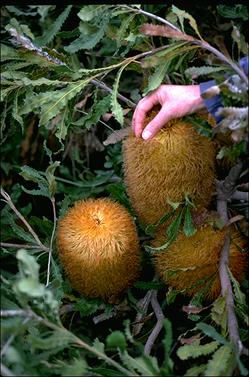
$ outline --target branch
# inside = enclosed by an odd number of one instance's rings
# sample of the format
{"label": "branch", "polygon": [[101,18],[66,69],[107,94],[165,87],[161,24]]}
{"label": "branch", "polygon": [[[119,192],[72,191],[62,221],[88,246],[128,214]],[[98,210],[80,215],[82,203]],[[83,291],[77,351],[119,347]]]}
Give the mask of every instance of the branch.
{"label": "branch", "polygon": [[10,376],[8,377],[16,376],[16,375],[12,373],[10,369],[8,369],[5,365],[1,363],[1,376],[8,376],[6,377]]}
{"label": "branch", "polygon": [[[228,327],[229,335],[231,340],[234,345],[236,353],[239,357],[243,349],[244,348],[240,339],[239,332],[238,324],[234,309],[234,300],[231,283],[229,278],[228,269],[229,259],[230,241],[230,237],[228,229],[227,231],[224,244],[222,249],[220,258],[219,267],[219,273],[221,285],[221,290],[222,296],[226,297],[226,306]],[[217,209],[220,216],[223,221],[227,223],[228,219],[227,204],[228,199],[230,198],[235,190],[236,182],[239,177],[242,170],[242,162],[240,162],[232,168],[227,176],[224,181],[217,181]]]}
{"label": "branch", "polygon": [[[92,81],[91,79],[91,83],[100,88],[110,93],[112,93],[113,90],[105,84],[102,82],[98,80],[93,79]],[[136,106],[136,104],[124,96],[120,94],[118,94],[117,97],[118,98],[122,101],[124,102],[129,106],[133,108],[137,107]]]}
{"label": "branch", "polygon": [[[72,333],[62,326],[57,325],[51,322],[47,319],[39,316],[31,310],[25,310],[19,309],[21,310],[1,310],[0,315],[2,317],[12,317],[17,315],[32,318],[43,324],[49,328],[53,330],[62,331],[62,330],[71,335],[74,342],[77,346],[86,350],[92,353],[99,358],[103,360],[108,364],[114,367],[118,370],[123,374],[127,376],[131,375],[129,370],[123,367],[104,353],[89,345]],[[135,372],[132,376],[138,376]]]}
{"label": "branch", "polygon": [[233,199],[243,201],[248,201],[249,197],[249,193],[244,191],[239,191],[237,190],[232,194],[231,199]]}
{"label": "branch", "polygon": [[[241,67],[235,63],[233,61],[207,42],[205,41],[195,39],[192,43],[198,45],[207,50],[211,52],[215,55],[222,61],[226,63],[232,67],[235,72],[239,75],[244,82],[248,85],[248,78],[247,76]],[[144,11],[140,9],[135,9],[126,5],[122,5],[122,6],[131,10],[137,13],[139,13],[154,19],[160,22],[181,33],[182,33],[182,31],[174,25],[168,21],[151,13]]]}
{"label": "branch", "polygon": [[[37,245],[23,244],[16,244],[10,243],[0,242],[0,246],[2,247],[11,248],[17,248],[21,249],[19,248],[30,249],[37,249],[42,250],[40,249],[44,250],[44,248],[40,248],[42,247]],[[48,247],[47,249],[46,247],[46,251],[49,251]]]}
{"label": "branch", "polygon": [[157,322],[149,337],[148,338],[144,348],[144,353],[145,355],[149,355],[154,344],[160,332],[163,327],[163,321],[165,318],[157,299],[157,291],[153,289],[151,299],[151,304],[153,309],[156,315],[157,321]]}
{"label": "branch", "polygon": [[1,190],[1,194],[5,200],[5,201],[16,214],[26,227],[42,250],[48,251],[48,248],[42,244],[37,235],[33,229],[30,225],[22,215],[17,209],[13,203],[10,197],[7,193],[2,187]]}
{"label": "branch", "polygon": [[56,216],[55,199],[53,196],[50,200],[51,200],[53,211],[53,229],[51,237],[49,251],[48,262],[47,273],[47,277],[46,286],[48,286],[49,285],[50,273],[51,257],[52,259],[53,244],[56,228],[57,217]]}
{"label": "branch", "polygon": [[196,39],[196,40],[191,43],[201,46],[202,48],[207,50],[211,52],[215,55],[222,61],[226,63],[232,67],[233,69],[240,77],[246,84],[248,86],[249,81],[247,76],[241,67],[235,63],[229,58],[228,58],[222,53],[218,50],[209,44],[208,42],[199,40]]}
{"label": "branch", "polygon": [[168,21],[160,17],[148,12],[138,8],[133,8],[129,6],[125,5],[123,5],[121,6],[127,8],[136,13],[139,13],[154,19],[157,20],[157,21],[165,24],[173,29],[178,31],[181,32],[181,30],[174,25]]}

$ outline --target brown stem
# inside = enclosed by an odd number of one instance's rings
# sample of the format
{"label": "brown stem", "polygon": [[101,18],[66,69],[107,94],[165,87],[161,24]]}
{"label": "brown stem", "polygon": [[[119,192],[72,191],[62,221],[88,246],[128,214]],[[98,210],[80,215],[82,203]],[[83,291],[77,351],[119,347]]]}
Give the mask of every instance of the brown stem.
{"label": "brown stem", "polygon": [[157,299],[157,291],[153,290],[151,298],[151,305],[155,313],[157,320],[157,322],[149,337],[148,338],[144,348],[144,351],[145,355],[149,355],[154,344],[160,332],[163,327],[163,321],[165,318]]}
{"label": "brown stem", "polygon": [[41,249],[46,251],[48,250],[46,246],[44,246],[33,229],[23,216],[17,209],[13,203],[10,197],[7,193],[2,187],[1,189],[1,194],[5,200],[6,202],[10,207],[16,214],[26,227],[33,237],[38,245],[39,245]]}
{"label": "brown stem", "polygon": [[52,254],[53,248],[53,244],[56,228],[57,217],[56,216],[55,199],[53,196],[50,200],[51,200],[53,211],[53,229],[51,237],[49,251],[48,262],[47,273],[47,277],[46,286],[48,286],[50,277],[50,269]]}
{"label": "brown stem", "polygon": [[[241,340],[240,340],[238,324],[234,309],[234,301],[231,283],[228,272],[230,241],[229,230],[227,230],[224,245],[222,249],[221,254],[219,265],[219,273],[221,285],[221,290],[222,296],[226,297],[226,305],[227,317],[229,336],[235,348],[235,351],[238,356],[241,354],[243,347]],[[237,180],[239,177],[242,170],[242,162],[240,162],[232,168],[227,176],[224,181],[217,181],[217,209],[220,216],[223,221],[227,224],[228,218],[227,205],[227,201],[232,195],[235,189]]]}
{"label": "brown stem", "polygon": [[[40,249],[44,250],[44,248],[41,248],[41,247],[37,245],[23,244],[16,244],[10,243],[0,242],[0,246],[2,247],[11,248],[17,248],[21,249],[19,248],[30,249],[37,249],[41,250]],[[47,249],[46,247],[46,251],[49,251],[48,247]]]}

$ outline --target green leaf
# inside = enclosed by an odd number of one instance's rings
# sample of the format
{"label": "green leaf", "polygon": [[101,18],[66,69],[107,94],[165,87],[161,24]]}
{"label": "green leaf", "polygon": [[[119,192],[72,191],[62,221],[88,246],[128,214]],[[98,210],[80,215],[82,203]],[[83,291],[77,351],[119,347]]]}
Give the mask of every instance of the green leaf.
{"label": "green leaf", "polygon": [[120,78],[122,73],[125,68],[129,63],[126,63],[125,65],[121,67],[117,74],[114,85],[113,86],[113,90],[111,95],[111,99],[110,103],[112,112],[117,121],[122,125],[120,126],[122,126],[124,122],[124,118],[122,109],[121,105],[117,102],[118,89]]}
{"label": "green leaf", "polygon": [[19,111],[18,102],[19,91],[17,91],[15,96],[13,105],[12,114],[13,118],[17,120],[17,122],[21,125],[22,131],[23,133],[24,129],[24,125],[22,117],[19,115]]}
{"label": "green leaf", "polygon": [[86,376],[88,372],[88,367],[86,362],[82,357],[78,359],[73,358],[75,359],[72,360],[74,361],[69,364],[68,362],[63,364],[62,368],[61,369],[61,376],[65,377],[68,376],[77,376],[81,377],[82,376]]}
{"label": "green leaf", "polygon": [[69,45],[64,47],[64,50],[70,53],[73,53],[83,49],[91,50],[92,49],[100,42],[104,35],[108,27],[109,21],[111,15],[108,11],[102,15],[100,22],[99,28],[94,32],[89,35],[90,34],[81,33],[81,35]]}
{"label": "green leaf", "polygon": [[175,240],[177,237],[181,223],[183,212],[183,210],[182,210],[180,211],[179,211],[174,221],[172,221],[170,225],[168,227],[166,231],[166,233],[169,238],[170,239]]}
{"label": "green leaf", "polygon": [[143,92],[143,96],[147,95],[149,92],[154,90],[158,88],[161,84],[164,79],[166,73],[168,69],[170,62],[170,61],[166,60],[164,63],[157,66],[156,67],[154,72],[149,78],[148,82],[148,86],[145,88]]}
{"label": "green leaf", "polygon": [[183,231],[187,238],[188,237],[193,236],[196,232],[197,230],[194,225],[192,219],[191,212],[189,207],[188,205],[186,206],[185,215],[183,229]]}
{"label": "green leaf", "polygon": [[21,167],[21,172],[18,174],[21,175],[25,180],[30,181],[32,181],[38,183],[42,182],[45,186],[46,185],[46,181],[44,177],[36,170],[35,169],[30,167],[26,165],[22,166]]}
{"label": "green leaf", "polygon": [[206,364],[202,364],[200,365],[194,366],[188,369],[184,375],[184,377],[190,377],[201,376],[199,375],[203,376],[203,372],[204,372],[206,368]]}
{"label": "green leaf", "polygon": [[163,287],[164,286],[163,283],[159,282],[152,282],[154,281],[149,282],[141,281],[137,281],[134,283],[134,287],[135,287],[139,289],[147,290],[154,289],[159,289]]}
{"label": "green leaf", "polygon": [[103,7],[106,7],[106,5],[85,5],[87,6],[83,6],[79,13],[77,14],[79,18],[83,21],[90,21],[101,14],[103,11]]}
{"label": "green leaf", "polygon": [[60,162],[58,161],[56,161],[47,168],[45,173],[48,183],[49,190],[51,197],[53,197],[55,193],[56,189],[56,183],[54,174],[55,170],[60,164]]}
{"label": "green leaf", "polygon": [[172,10],[177,16],[181,25],[182,31],[185,32],[184,29],[184,19],[186,19],[190,22],[189,23],[201,40],[202,38],[199,32],[196,21],[195,20],[190,14],[180,9],[173,5],[172,6]]}
{"label": "green leaf", "polygon": [[214,341],[204,345],[196,344],[191,344],[185,345],[179,348],[178,347],[177,353],[178,357],[182,360],[186,360],[192,357],[192,358],[196,358],[200,356],[207,355],[215,351],[219,345],[218,341]]}
{"label": "green leaf", "polygon": [[203,66],[199,67],[191,67],[185,70],[185,74],[194,78],[196,78],[200,76],[208,75],[212,73],[221,71],[225,71],[229,68],[226,66],[216,66],[218,67],[212,66]]}
{"label": "green leaf", "polygon": [[234,291],[235,298],[238,303],[245,305],[246,303],[246,298],[245,294],[241,291],[239,282],[236,280],[232,273],[230,269],[228,268],[229,277],[232,283]]}
{"label": "green leaf", "polygon": [[143,355],[145,356],[135,358],[131,357],[126,351],[122,352],[119,352],[120,357],[124,364],[128,367],[132,374],[130,375],[136,375],[136,371],[138,371],[143,376],[153,376],[159,375],[159,369],[157,363],[157,361],[155,357],[147,356]]}
{"label": "green leaf", "polygon": [[111,348],[119,348],[122,353],[124,352],[127,346],[126,341],[124,334],[120,331],[116,330],[117,331],[114,331],[110,334],[107,336],[106,341],[107,346]]}
{"label": "green leaf", "polygon": [[216,331],[214,327],[211,326],[201,322],[199,323],[197,323],[196,327],[200,330],[204,332],[205,334],[214,339],[218,342],[224,345],[229,345],[229,342],[220,334]]}
{"label": "green leaf", "polygon": [[227,328],[227,321],[226,302],[226,298],[224,297],[219,297],[212,303],[211,316],[212,320],[218,325],[221,326],[222,332],[225,333]]}
{"label": "green leaf", "polygon": [[224,374],[223,373],[227,366],[227,364],[230,358],[234,359],[234,355],[232,351],[231,347],[224,345],[217,350],[215,352],[212,357],[212,359],[208,361],[206,371],[205,369],[204,376],[224,376]]}
{"label": "green leaf", "polygon": [[72,8],[72,5],[68,5],[64,10],[58,17],[57,19],[53,19],[53,21],[47,29],[45,29],[45,31],[41,37],[36,38],[35,43],[39,46],[46,45],[52,41],[57,33],[59,32],[62,26],[69,14]]}
{"label": "green leaf", "polygon": [[103,354],[105,353],[105,347],[104,343],[100,342],[98,338],[96,338],[93,343],[93,348],[94,348],[99,352]]}
{"label": "green leaf", "polygon": [[230,5],[226,5],[222,4],[224,5],[217,5],[217,9],[219,14],[224,17],[227,18],[232,19],[237,18],[241,18],[245,21],[247,21],[249,19],[249,15],[247,6],[245,5],[239,4],[235,4],[231,6]]}
{"label": "green leaf", "polygon": [[45,338],[41,338],[37,336],[35,336],[31,334],[28,336],[28,341],[34,349],[43,350],[49,350],[55,348],[59,348],[59,349],[67,347],[69,344],[74,342],[74,335],[69,332],[62,329],[60,330],[56,330],[51,334],[53,335],[48,336]]}
{"label": "green leaf", "polygon": [[84,316],[88,316],[96,312],[99,308],[99,301],[96,299],[89,299],[81,297],[74,305],[74,310],[79,311],[81,316],[84,317]]}
{"label": "green leaf", "polygon": [[24,58],[19,55],[18,51],[11,47],[4,44],[2,44],[0,45],[1,55],[1,60],[2,62],[8,60],[23,60]]}

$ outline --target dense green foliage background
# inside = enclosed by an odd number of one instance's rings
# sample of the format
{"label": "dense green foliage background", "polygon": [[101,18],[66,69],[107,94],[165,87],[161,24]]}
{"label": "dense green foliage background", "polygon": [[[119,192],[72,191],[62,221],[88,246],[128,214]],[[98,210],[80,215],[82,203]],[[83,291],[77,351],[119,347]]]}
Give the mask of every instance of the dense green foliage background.
{"label": "dense green foliage background", "polygon": [[[243,5],[221,5],[209,6],[204,15],[202,5],[197,3],[183,10],[176,7],[157,4],[137,5],[79,5],[5,6],[1,8],[2,113],[1,120],[1,166],[2,202],[1,207],[2,317],[2,376],[83,376],[117,376],[230,375],[236,373],[247,376],[246,355],[236,356],[229,339],[224,297],[208,305],[198,296],[191,301],[179,292],[168,290],[159,282],[153,280],[154,274],[150,254],[145,250],[150,236],[137,220],[129,202],[123,181],[121,142],[122,133],[114,133],[114,142],[103,143],[110,134],[130,125],[133,110],[138,100],[164,82],[175,84],[190,84],[215,78],[220,85],[228,75],[235,74],[233,67],[199,45],[177,37],[153,36],[142,34],[139,27],[145,23],[161,24],[155,16],[161,17],[199,40],[200,36],[236,64],[248,51],[245,35],[249,10]],[[143,269],[139,280],[120,297],[120,303],[106,303],[98,299],[89,299],[72,290],[58,259],[55,241],[57,221],[74,201],[94,197],[110,196],[125,206],[135,218],[143,252]],[[232,86],[221,86],[227,119],[215,133],[227,142],[218,142],[217,157],[218,179],[223,179],[238,159],[246,161],[247,127],[247,99],[243,82],[237,75]],[[231,277],[234,290],[237,315],[241,340],[248,347],[247,280],[241,286]],[[162,322],[163,327],[153,346],[151,355],[144,356],[144,347],[157,322],[153,308],[147,305],[150,295],[155,293],[166,318]],[[231,216],[241,215],[238,227],[245,237],[248,224],[248,202],[231,200],[229,207]],[[214,137],[210,124],[199,121],[192,122],[198,131],[208,137]],[[248,185],[248,171],[237,184]]]}

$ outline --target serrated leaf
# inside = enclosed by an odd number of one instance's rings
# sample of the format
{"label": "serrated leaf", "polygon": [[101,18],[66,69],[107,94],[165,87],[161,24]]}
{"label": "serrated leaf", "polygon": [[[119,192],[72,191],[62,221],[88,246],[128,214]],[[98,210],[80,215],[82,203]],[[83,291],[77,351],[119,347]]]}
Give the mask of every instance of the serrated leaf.
{"label": "serrated leaf", "polygon": [[208,325],[204,323],[200,322],[201,323],[197,323],[196,327],[205,333],[205,334],[214,339],[218,342],[224,345],[228,345],[229,343],[224,337],[215,330],[215,328],[210,325]]}
{"label": "serrated leaf", "polygon": [[180,9],[173,5],[172,6],[172,10],[177,16],[181,25],[182,30],[184,31],[184,20],[185,18],[188,19],[189,23],[201,40],[202,38],[199,32],[196,21],[195,20],[190,14]]}
{"label": "serrated leaf", "polygon": [[204,345],[196,344],[185,345],[179,348],[178,347],[177,353],[178,357],[182,360],[186,360],[190,358],[198,358],[196,357],[207,355],[215,351],[219,345],[218,341],[214,341]]}
{"label": "serrated leaf", "polygon": [[204,372],[206,368],[206,364],[200,364],[202,365],[197,365],[188,369],[184,375],[184,377],[193,377],[203,375],[203,371]]}
{"label": "serrated leaf", "polygon": [[66,376],[70,377],[73,376],[77,377],[76,376],[82,377],[80,376],[86,376],[88,372],[88,367],[86,361],[81,357],[78,359],[74,359],[72,360],[74,361],[69,364],[68,362],[63,365],[61,369],[61,376],[66,377]]}
{"label": "serrated leaf", "polygon": [[23,60],[24,58],[19,55],[18,51],[13,48],[8,46],[4,44],[2,44],[0,45],[1,55],[1,60],[2,62],[8,60]]}
{"label": "serrated leaf", "polygon": [[22,133],[24,129],[24,125],[23,120],[19,113],[18,99],[19,97],[19,91],[17,91],[15,96],[12,110],[12,115],[15,120],[20,124],[22,131]]}
{"label": "serrated leaf", "polygon": [[111,14],[106,13],[102,16],[101,21],[98,30],[90,35],[86,35],[83,33],[75,40],[69,45],[64,47],[64,50],[70,53],[73,53],[83,49],[91,50],[92,49],[100,42],[104,35],[108,27],[109,17],[110,19]]}
{"label": "serrated leaf", "polygon": [[28,194],[30,195],[37,196],[42,196],[50,198],[48,197],[50,197],[47,185],[46,187],[44,186],[39,185],[40,187],[39,191],[38,189],[32,189],[34,190],[27,189],[23,186],[21,186],[22,190]]}
{"label": "serrated leaf", "polygon": [[191,67],[185,70],[185,74],[190,76],[194,78],[196,78],[200,76],[208,75],[212,73],[221,71],[225,71],[227,70],[227,66],[220,66],[216,67],[212,66],[203,66],[201,67]]}
{"label": "serrated leaf", "polygon": [[231,347],[224,345],[217,350],[215,352],[212,357],[212,359],[208,361],[206,371],[205,369],[204,376],[224,376],[223,372],[226,368],[230,358],[232,357],[234,360],[234,355],[232,351]]}
{"label": "serrated leaf", "polygon": [[113,114],[116,119],[121,125],[122,126],[124,122],[123,110],[121,106],[117,100],[118,89],[120,78],[122,73],[125,68],[125,67],[131,62],[127,63],[119,69],[113,86],[113,90],[111,96],[110,103],[111,109]]}
{"label": "serrated leaf", "polygon": [[222,331],[224,334],[227,328],[227,321],[226,302],[226,298],[224,297],[219,297],[213,302],[211,312],[211,317],[214,322],[218,325],[221,326]]}
{"label": "serrated leaf", "polygon": [[94,348],[99,352],[103,354],[105,353],[105,347],[104,343],[100,342],[98,338],[96,338],[93,343],[93,348]]}
{"label": "serrated leaf", "polygon": [[127,346],[126,340],[124,334],[120,331],[117,330],[113,332],[107,336],[106,341],[107,346],[111,348],[118,348],[123,353],[125,350]]}
{"label": "serrated leaf", "polygon": [[81,8],[80,12],[77,13],[78,17],[83,21],[90,21],[94,18],[98,16],[99,16],[100,13],[102,13],[104,5],[86,5]]}
{"label": "serrated leaf", "polygon": [[246,305],[246,298],[245,294],[241,291],[239,282],[236,280],[232,273],[230,269],[228,267],[228,270],[229,276],[233,286],[235,298],[238,302],[238,303]]}
{"label": "serrated leaf", "polygon": [[117,32],[116,39],[118,49],[122,44],[124,40],[126,31],[130,25],[136,15],[134,14],[132,14],[127,17],[125,17],[122,21],[120,26]]}
{"label": "serrated leaf", "polygon": [[21,167],[21,172],[18,174],[21,175],[25,180],[29,181],[32,181],[38,183],[40,182],[46,185],[46,181],[44,177],[36,170],[35,169],[30,167],[26,165],[25,165]]}
{"label": "serrated leaf", "polygon": [[62,26],[69,14],[72,8],[72,5],[68,5],[64,10],[58,17],[57,19],[53,20],[53,21],[47,29],[46,28],[44,34],[40,37],[36,38],[35,43],[39,46],[46,45],[52,41],[57,33],[59,32]]}
{"label": "serrated leaf", "polygon": [[145,356],[136,358],[131,357],[126,351],[122,352],[119,352],[119,355],[124,364],[126,365],[133,374],[131,375],[136,375],[136,371],[138,371],[143,376],[154,376],[158,374],[159,372],[158,368],[157,361],[154,357]]}
{"label": "serrated leaf", "polygon": [[166,73],[170,63],[170,61],[166,60],[164,64],[159,64],[161,65],[156,66],[154,73],[150,76],[148,81],[148,85],[143,92],[143,96],[147,95],[149,92],[154,90],[158,88],[161,84],[164,79]]}
{"label": "serrated leaf", "polygon": [[177,237],[181,223],[183,212],[183,210],[182,210],[180,211],[179,211],[176,217],[171,223],[168,227],[166,231],[167,236],[171,239],[175,240]]}
{"label": "serrated leaf", "polygon": [[33,348],[43,350],[49,350],[55,348],[64,348],[68,346],[69,344],[74,342],[73,335],[70,333],[64,330],[55,330],[51,335],[45,338],[40,338],[31,334],[28,336],[28,340]]}
{"label": "serrated leaf", "polygon": [[74,305],[74,310],[78,310],[79,311],[81,316],[84,317],[84,316],[88,316],[96,312],[99,308],[99,304],[98,300],[92,299],[94,300],[83,298],[82,296]]}
{"label": "serrated leaf", "polygon": [[152,282],[154,281],[148,282],[142,281],[138,281],[134,283],[134,287],[138,288],[139,289],[147,290],[154,289],[158,289],[163,287],[163,283],[159,282]]}
{"label": "serrated leaf", "polygon": [[190,210],[189,205],[186,206],[184,221],[183,230],[183,231],[187,238],[188,237],[193,236],[196,232],[197,230],[194,225],[192,219],[191,211]]}
{"label": "serrated leaf", "polygon": [[45,175],[48,182],[48,186],[49,190],[51,196],[54,196],[56,189],[56,183],[54,175],[55,170],[60,164],[60,162],[59,161],[55,161],[54,163],[49,166],[46,170]]}

